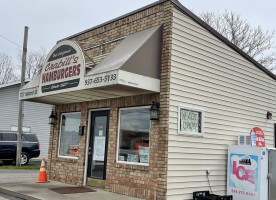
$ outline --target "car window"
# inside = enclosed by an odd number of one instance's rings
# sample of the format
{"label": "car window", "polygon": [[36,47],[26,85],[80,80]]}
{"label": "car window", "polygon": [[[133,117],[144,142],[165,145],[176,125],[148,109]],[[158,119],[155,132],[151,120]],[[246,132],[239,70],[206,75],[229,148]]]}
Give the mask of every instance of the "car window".
{"label": "car window", "polygon": [[16,141],[16,139],[15,134],[11,133],[1,133],[0,137],[0,141]]}
{"label": "car window", "polygon": [[34,142],[38,142],[37,136],[34,134],[23,134],[23,136],[25,140],[25,141]]}

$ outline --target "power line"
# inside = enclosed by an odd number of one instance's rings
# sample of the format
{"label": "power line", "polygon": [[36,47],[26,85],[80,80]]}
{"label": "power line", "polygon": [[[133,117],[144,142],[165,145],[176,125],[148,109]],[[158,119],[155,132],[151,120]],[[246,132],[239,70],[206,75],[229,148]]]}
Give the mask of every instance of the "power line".
{"label": "power line", "polygon": [[23,48],[23,47],[16,43],[3,36],[0,34],[0,38],[1,37],[12,43],[17,46],[21,48]]}

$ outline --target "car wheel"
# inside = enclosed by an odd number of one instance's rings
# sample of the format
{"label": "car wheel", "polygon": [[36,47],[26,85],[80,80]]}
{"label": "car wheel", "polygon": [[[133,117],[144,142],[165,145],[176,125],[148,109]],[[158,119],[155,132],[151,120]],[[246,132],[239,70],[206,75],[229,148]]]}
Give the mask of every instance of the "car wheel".
{"label": "car wheel", "polygon": [[22,152],[21,157],[21,165],[27,165],[29,161],[29,154],[25,152]]}
{"label": "car wheel", "polygon": [[11,165],[13,162],[13,160],[4,160],[2,161],[4,165]]}

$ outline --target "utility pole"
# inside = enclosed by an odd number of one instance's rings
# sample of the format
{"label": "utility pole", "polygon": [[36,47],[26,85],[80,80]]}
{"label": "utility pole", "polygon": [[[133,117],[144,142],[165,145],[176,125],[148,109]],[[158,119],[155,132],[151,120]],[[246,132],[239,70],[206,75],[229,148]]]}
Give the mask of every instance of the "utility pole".
{"label": "utility pole", "polygon": [[[16,166],[21,166],[21,161],[22,143],[22,133],[23,115],[23,107],[24,105],[22,100],[19,100],[19,108],[18,121],[18,125],[17,144],[17,149]],[[27,48],[28,32],[28,28],[29,27],[25,26],[24,31],[24,36],[23,49],[22,60],[21,79],[21,84],[20,88],[22,88],[25,84],[25,78],[26,60]]]}

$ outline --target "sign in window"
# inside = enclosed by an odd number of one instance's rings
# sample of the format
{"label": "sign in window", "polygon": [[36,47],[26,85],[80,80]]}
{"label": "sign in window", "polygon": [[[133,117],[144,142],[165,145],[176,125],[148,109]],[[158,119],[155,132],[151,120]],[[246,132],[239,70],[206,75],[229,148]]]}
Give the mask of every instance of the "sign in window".
{"label": "sign in window", "polygon": [[178,133],[181,134],[185,134],[198,136],[202,136],[204,132],[203,129],[204,129],[203,120],[203,111],[201,110],[179,106],[178,115]]}

